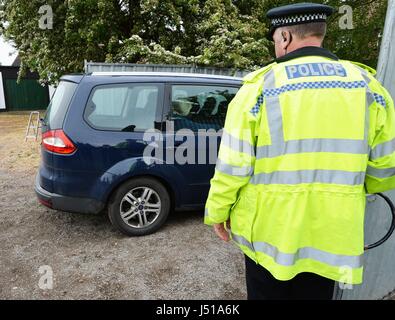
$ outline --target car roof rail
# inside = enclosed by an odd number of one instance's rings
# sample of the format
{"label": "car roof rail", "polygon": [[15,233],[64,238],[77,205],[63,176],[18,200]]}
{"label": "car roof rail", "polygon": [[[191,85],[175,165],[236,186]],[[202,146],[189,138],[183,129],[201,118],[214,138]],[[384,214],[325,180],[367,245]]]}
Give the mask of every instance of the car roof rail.
{"label": "car roof rail", "polygon": [[213,74],[191,73],[169,72],[152,72],[118,71],[107,71],[109,72],[97,71],[99,72],[94,71],[88,74],[94,76],[145,76],[149,77],[151,76],[174,77],[179,77],[202,78],[219,79],[230,80],[241,81],[243,78],[238,77],[219,75]]}

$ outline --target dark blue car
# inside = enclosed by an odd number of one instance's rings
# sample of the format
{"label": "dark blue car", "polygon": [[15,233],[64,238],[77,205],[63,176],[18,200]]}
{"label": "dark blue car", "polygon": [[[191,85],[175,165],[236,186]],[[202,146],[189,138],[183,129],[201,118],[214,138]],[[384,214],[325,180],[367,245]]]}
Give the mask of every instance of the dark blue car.
{"label": "dark blue car", "polygon": [[107,210],[111,221],[119,230],[128,235],[145,235],[155,231],[164,223],[171,209],[182,210],[203,208],[209,189],[209,182],[214,173],[215,159],[217,155],[221,130],[224,124],[227,107],[242,84],[240,79],[220,76],[168,73],[93,73],[85,75],[70,75],[62,77],[59,85],[51,101],[42,124],[42,159],[35,185],[36,193],[40,202],[51,208],[64,211],[96,214]]}

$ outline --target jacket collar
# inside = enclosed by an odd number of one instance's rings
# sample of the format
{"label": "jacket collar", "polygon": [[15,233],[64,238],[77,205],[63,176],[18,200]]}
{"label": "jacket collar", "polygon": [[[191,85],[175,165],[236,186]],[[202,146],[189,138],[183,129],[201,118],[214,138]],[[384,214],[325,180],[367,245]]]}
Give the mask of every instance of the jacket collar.
{"label": "jacket collar", "polygon": [[320,56],[328,58],[334,60],[339,60],[339,58],[334,54],[328,50],[321,47],[317,47],[309,46],[308,47],[304,47],[296,50],[281,57],[274,60],[275,62],[280,63],[288,61],[297,58],[308,56]]}
{"label": "jacket collar", "polygon": [[280,58],[275,59],[271,61],[264,67],[249,74],[243,78],[243,82],[245,83],[249,82],[253,82],[267,72],[268,72],[274,63],[280,63],[294,59],[306,56],[320,56],[328,58],[334,60],[339,60],[339,58],[328,50],[320,47],[314,47],[310,46],[308,47],[304,47],[296,50]]}

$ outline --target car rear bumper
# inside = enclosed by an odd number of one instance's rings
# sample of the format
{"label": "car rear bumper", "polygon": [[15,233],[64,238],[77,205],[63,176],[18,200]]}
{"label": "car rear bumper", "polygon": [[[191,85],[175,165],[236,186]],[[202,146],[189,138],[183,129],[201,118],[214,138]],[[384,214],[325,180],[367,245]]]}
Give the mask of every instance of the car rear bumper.
{"label": "car rear bumper", "polygon": [[58,194],[48,192],[48,191],[42,188],[39,182],[39,175],[37,175],[35,182],[35,191],[39,201],[42,204],[53,209],[58,210],[70,212],[83,213],[97,214],[101,212],[104,208],[105,204],[100,201],[93,199],[88,198],[84,198],[70,197]]}

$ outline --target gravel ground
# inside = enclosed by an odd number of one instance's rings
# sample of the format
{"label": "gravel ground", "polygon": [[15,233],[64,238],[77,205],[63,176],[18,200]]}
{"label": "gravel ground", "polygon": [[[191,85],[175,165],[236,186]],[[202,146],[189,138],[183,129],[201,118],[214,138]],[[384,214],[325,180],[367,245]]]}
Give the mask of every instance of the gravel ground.
{"label": "gravel ground", "polygon": [[[243,256],[234,245],[222,243],[216,237],[211,229],[203,224],[203,212],[181,212],[173,213],[164,227],[157,234],[136,238],[127,238],[114,229],[106,216],[94,216],[68,213],[50,210],[38,204],[33,189],[33,182],[39,163],[39,143],[31,141],[24,142],[24,134],[28,119],[27,114],[18,114],[0,113],[0,299],[245,299],[246,295],[245,289]],[[40,289],[40,266],[47,275],[47,265],[53,270],[53,289],[47,290]]]}

